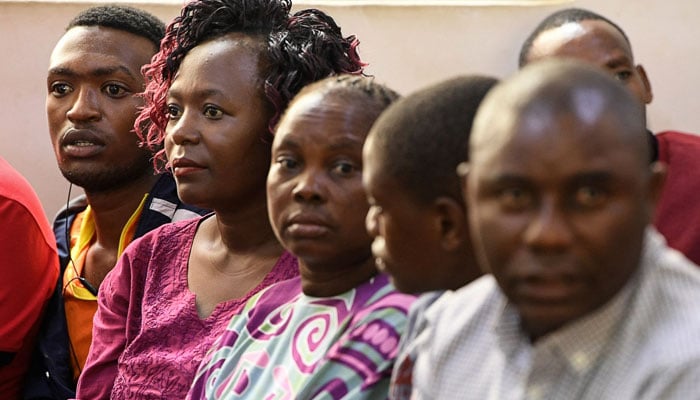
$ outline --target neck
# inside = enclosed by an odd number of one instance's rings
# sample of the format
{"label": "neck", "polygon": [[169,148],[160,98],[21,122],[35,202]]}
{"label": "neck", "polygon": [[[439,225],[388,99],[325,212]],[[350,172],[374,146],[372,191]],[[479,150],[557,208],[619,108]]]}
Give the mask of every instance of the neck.
{"label": "neck", "polygon": [[316,297],[327,297],[337,295],[348,291],[367,281],[377,274],[374,258],[368,250],[368,254],[362,256],[361,260],[345,265],[341,265],[333,260],[329,263],[327,262],[311,263],[306,260],[299,259],[299,263],[301,279],[302,289],[305,294]]}
{"label": "neck", "polygon": [[281,254],[281,247],[270,225],[267,211],[266,202],[259,204],[255,204],[248,207],[226,212],[220,211],[215,211],[215,218],[211,219],[215,226],[211,226],[212,239],[215,241],[220,241],[230,252],[242,254],[249,253],[259,253],[261,249],[268,248],[279,249],[279,254]]}
{"label": "neck", "polygon": [[125,225],[143,199],[144,195],[149,192],[158,178],[156,175],[148,174],[128,185],[106,192],[85,192],[87,201],[91,208],[95,224],[96,241],[106,248],[118,247],[120,236]]}

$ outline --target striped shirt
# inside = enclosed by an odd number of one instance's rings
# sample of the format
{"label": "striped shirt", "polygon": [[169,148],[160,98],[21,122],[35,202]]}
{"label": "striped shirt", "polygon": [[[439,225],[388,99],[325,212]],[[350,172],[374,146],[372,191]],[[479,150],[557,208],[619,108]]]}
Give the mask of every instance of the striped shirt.
{"label": "striped shirt", "polygon": [[533,345],[521,328],[518,314],[499,289],[493,277],[487,276],[456,292],[447,294],[426,314],[429,324],[423,334],[428,336],[419,350],[413,372],[413,399],[420,399],[654,399],[700,399],[700,270],[676,251],[668,248],[663,238],[654,229],[648,229],[640,269],[623,289],[603,307],[539,339]]}

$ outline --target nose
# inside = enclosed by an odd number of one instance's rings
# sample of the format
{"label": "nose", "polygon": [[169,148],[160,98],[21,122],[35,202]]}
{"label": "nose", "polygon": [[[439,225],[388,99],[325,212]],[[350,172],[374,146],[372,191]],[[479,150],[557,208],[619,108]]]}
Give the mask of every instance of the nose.
{"label": "nose", "polygon": [[379,206],[373,205],[369,207],[365,220],[365,226],[368,233],[372,238],[379,236],[377,217],[380,210]]}
{"label": "nose", "polygon": [[166,139],[171,141],[177,145],[194,144],[199,143],[200,137],[200,133],[194,116],[190,116],[190,113],[184,112],[178,119],[169,121],[166,128]]}
{"label": "nose", "polygon": [[101,117],[101,110],[99,102],[99,94],[91,88],[82,87],[78,92],[74,102],[66,115],[69,120],[73,122],[90,121],[98,121]]}
{"label": "nose", "polygon": [[297,177],[293,190],[293,194],[295,201],[302,202],[307,202],[320,203],[324,202],[326,198],[325,187],[325,183],[322,174],[311,168],[305,168]]}
{"label": "nose", "polygon": [[573,234],[571,226],[566,217],[565,211],[560,209],[554,200],[543,200],[540,207],[535,216],[530,222],[525,231],[525,240],[528,245],[535,250],[548,251],[558,251],[566,248],[573,243]]}

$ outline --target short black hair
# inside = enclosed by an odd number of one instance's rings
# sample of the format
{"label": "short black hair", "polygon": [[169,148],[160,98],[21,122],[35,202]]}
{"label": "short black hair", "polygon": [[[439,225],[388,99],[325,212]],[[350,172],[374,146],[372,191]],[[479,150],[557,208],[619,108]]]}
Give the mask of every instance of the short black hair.
{"label": "short black hair", "polygon": [[468,154],[468,144],[472,123],[478,107],[489,90],[499,82],[495,78],[477,75],[456,77],[433,85],[408,95],[391,105],[379,118],[371,130],[372,151],[378,151],[387,175],[396,180],[398,184],[417,200],[423,202],[432,202],[436,197],[446,195],[458,199],[462,199],[459,179],[456,172],[457,165],[466,159]]}
{"label": "short black hair", "polygon": [[572,23],[590,20],[594,20],[602,21],[610,25],[620,32],[629,46],[631,51],[631,44],[628,37],[621,27],[607,18],[601,15],[589,10],[578,8],[568,8],[556,12],[550,15],[540,22],[540,23],[528,37],[522,45],[519,56],[519,67],[521,68],[527,63],[527,59],[532,48],[534,42],[542,33],[551,29],[557,28],[568,23]]}
{"label": "short black hair", "polygon": [[157,50],[165,33],[165,26],[164,22],[148,12],[133,7],[122,5],[104,5],[89,8],[81,12],[69,22],[66,30],[80,26],[98,26],[110,28],[128,32],[145,38],[151,41]]}

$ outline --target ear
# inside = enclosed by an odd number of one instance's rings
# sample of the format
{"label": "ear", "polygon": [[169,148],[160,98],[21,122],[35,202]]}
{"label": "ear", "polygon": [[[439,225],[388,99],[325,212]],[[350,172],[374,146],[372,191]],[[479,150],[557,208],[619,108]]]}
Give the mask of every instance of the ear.
{"label": "ear", "polygon": [[667,167],[664,163],[656,161],[650,165],[651,170],[651,174],[649,188],[649,198],[652,209],[655,209],[661,197],[665,182],[667,174]]}
{"label": "ear", "polygon": [[644,103],[649,104],[653,101],[653,94],[651,85],[644,68],[642,65],[637,65],[635,68],[640,77],[645,90],[644,97]]}
{"label": "ear", "polygon": [[434,208],[437,213],[439,225],[440,241],[442,248],[447,251],[453,251],[464,245],[464,239],[468,236],[467,229],[466,212],[465,205],[460,201],[448,196],[442,196],[434,200]]}
{"label": "ear", "polygon": [[469,174],[469,165],[468,161],[463,161],[458,164],[456,168],[456,172],[459,178],[459,183],[461,192],[463,199],[466,199],[467,192],[466,187],[467,189],[467,178]]}

